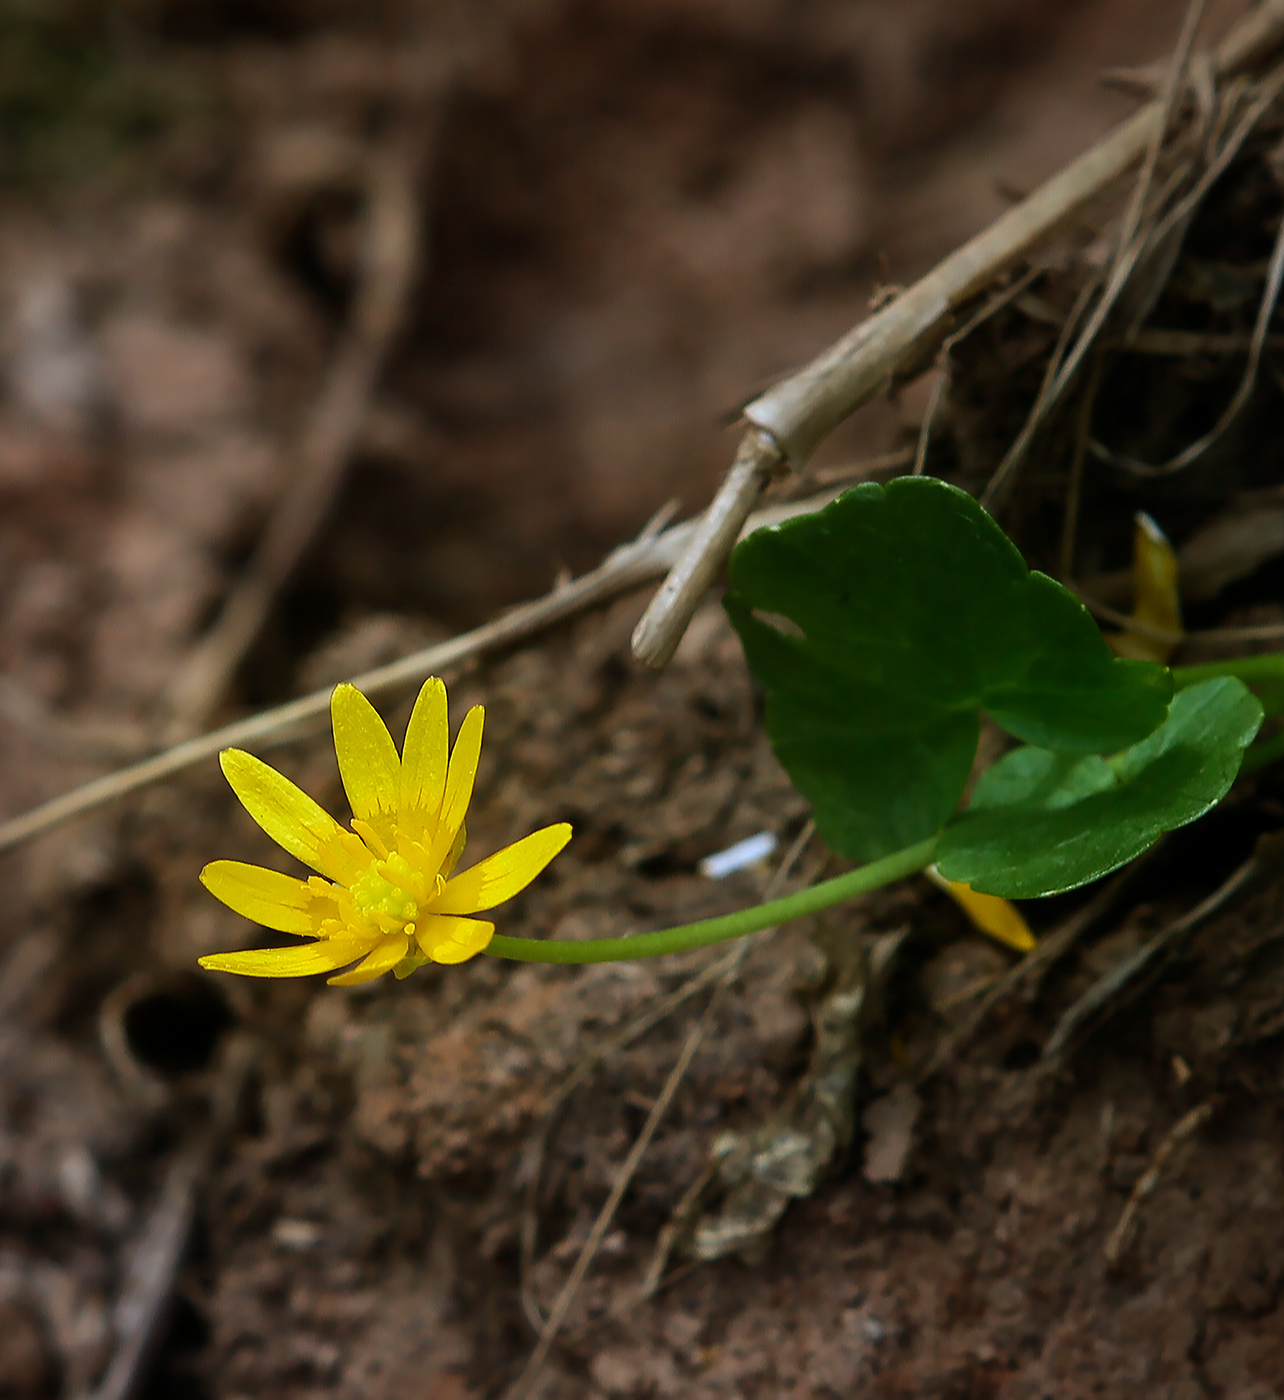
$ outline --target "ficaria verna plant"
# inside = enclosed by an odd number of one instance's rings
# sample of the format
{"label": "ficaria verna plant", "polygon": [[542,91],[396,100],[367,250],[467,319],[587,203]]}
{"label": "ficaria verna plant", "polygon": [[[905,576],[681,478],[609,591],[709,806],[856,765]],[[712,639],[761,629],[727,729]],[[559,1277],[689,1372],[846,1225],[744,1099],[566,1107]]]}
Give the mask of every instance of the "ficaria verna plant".
{"label": "ficaria verna plant", "polygon": [[460,963],[488,948],[495,925],[473,916],[513,897],[536,877],[569,841],[572,829],[565,823],[544,828],[480,861],[460,875],[453,874],[466,842],[465,820],[478,767],[484,718],[481,706],[470,709],[449,751],[445,684],[433,677],[423,685],[409,722],[402,756],[370,702],[350,684],[336,687],[331,704],[334,739],[341,777],[353,812],[352,831],[347,830],[291,782],[251,754],[231,748],[220,755],[223,772],[246,810],[274,841],[319,873],[304,881],[266,868],[222,860],[206,866],[200,878],[213,894],[237,912],[272,929],[313,939],[300,946],[211,955],[200,960],[206,968],[256,976],[285,977],[332,971],[356,962],[354,969],[329,979],[342,986],[368,981],[390,970],[403,977],[425,962]]}
{"label": "ficaria verna plant", "polygon": [[[1027,568],[1015,547],[970,495],[937,479],[913,477],[854,487],[823,510],[750,535],[732,555],[726,607],[764,694],[767,736],[832,851],[858,867],[792,895],[718,918],[624,938],[572,941],[509,938],[475,917],[523,890],[571,839],[566,823],[545,828],[455,874],[481,746],[482,710],[470,710],[449,757],[445,688],[436,678],[424,684],[409,723],[402,757],[370,703],[350,685],[335,689],[332,705],[336,754],[354,818],[348,831],[283,776],[237,749],[222,754],[223,771],[248,812],[278,844],[319,873],[306,880],[227,860],[207,865],[201,879],[228,906],[262,925],[312,940],[296,947],[212,955],[200,961],[209,968],[257,976],[297,976],[355,966],[329,980],[342,985],[486,953],[520,960],[577,963],[651,956],[723,941],[803,916],[929,867],[982,893],[1019,899],[1059,893],[1105,875],[1142,853],[1163,833],[1195,820],[1225,796],[1263,720],[1262,696],[1272,714],[1284,712],[1284,658],[1256,657],[1183,670],[1114,656],[1083,605],[1059,583]],[[1019,743],[980,776],[965,807],[960,807],[976,757],[983,714]],[[1248,752],[1275,757],[1274,738]]]}

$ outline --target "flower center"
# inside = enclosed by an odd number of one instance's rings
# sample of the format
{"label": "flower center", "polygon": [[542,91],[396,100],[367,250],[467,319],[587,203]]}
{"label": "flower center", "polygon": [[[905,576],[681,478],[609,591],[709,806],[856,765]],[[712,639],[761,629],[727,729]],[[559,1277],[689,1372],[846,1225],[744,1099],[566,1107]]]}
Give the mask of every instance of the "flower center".
{"label": "flower center", "polygon": [[379,922],[379,915],[402,924],[415,920],[418,912],[417,902],[406,890],[388,880],[380,871],[381,862],[376,862],[350,886],[355,904],[361,913]]}

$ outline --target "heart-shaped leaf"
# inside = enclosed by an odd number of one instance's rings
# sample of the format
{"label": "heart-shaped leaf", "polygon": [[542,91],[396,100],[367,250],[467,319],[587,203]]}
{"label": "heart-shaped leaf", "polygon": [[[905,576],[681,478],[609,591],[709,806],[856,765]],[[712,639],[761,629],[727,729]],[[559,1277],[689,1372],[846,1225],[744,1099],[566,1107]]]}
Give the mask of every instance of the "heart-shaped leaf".
{"label": "heart-shaped leaf", "polygon": [[967,493],[933,478],[900,478],[884,486],[861,484],[818,513],[751,534],[733,553],[727,609],[741,636],[752,670],[767,692],[766,727],[776,752],[798,789],[810,800],[818,827],[830,846],[851,860],[868,861],[930,837],[954,814],[975,756],[982,710],[1024,742],[1077,754],[1109,752],[1141,739],[1163,721],[1171,694],[1171,675],[1157,664],[1115,659],[1082,604],[1052,579],[1030,570],[998,526]]}
{"label": "heart-shaped leaf", "polygon": [[1110,872],[1140,854],[1164,832],[1194,821],[1223,797],[1238,773],[1244,749],[1257,734],[1263,708],[1239,680],[1227,677],[1205,681],[1178,692],[1165,722],[1144,740],[1108,759],[1097,756],[1075,757],[1041,748],[1023,747],[1005,756],[980,778],[968,810],[947,827],[938,846],[938,868],[944,876],[987,893],[1013,898],[1042,896],[1071,889]]}

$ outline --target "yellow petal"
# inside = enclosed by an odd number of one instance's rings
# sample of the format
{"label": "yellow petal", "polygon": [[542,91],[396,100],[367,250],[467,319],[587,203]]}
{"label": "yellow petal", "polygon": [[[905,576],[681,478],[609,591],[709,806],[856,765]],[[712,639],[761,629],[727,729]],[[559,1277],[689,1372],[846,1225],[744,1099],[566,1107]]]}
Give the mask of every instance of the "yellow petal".
{"label": "yellow petal", "polygon": [[467,831],[466,823],[460,826],[448,855],[440,868],[439,873],[443,879],[450,879],[467,844]]}
{"label": "yellow petal", "polygon": [[370,858],[359,838],[343,829],[329,814],[285,777],[253,755],[237,749],[227,749],[220,754],[220,764],[226,778],[252,819],[281,847],[322,874],[347,886],[369,868]]}
{"label": "yellow petal", "polygon": [[394,741],[380,716],[362,693],[349,683],[337,685],[332,694],[331,709],[335,750],[341,776],[354,816],[372,826],[387,843],[400,798],[401,765]]}
{"label": "yellow petal", "polygon": [[484,721],[484,708],[475,705],[464,718],[450,758],[440,822],[451,833],[452,839],[464,822],[473,791],[480,758]]}
{"label": "yellow petal", "polygon": [[461,726],[449,764],[444,799],[435,829],[426,833],[427,856],[424,867],[430,872],[449,874],[462,851],[463,830],[478,767],[484,718],[483,707],[477,706],[470,710]]}
{"label": "yellow petal", "polygon": [[485,858],[466,871],[449,880],[442,893],[431,905],[433,913],[462,915],[490,909],[511,898],[533,881],[564,847],[571,838],[572,830],[568,823],[560,823],[540,830]]}
{"label": "yellow petal", "polygon": [[489,945],[494,933],[494,923],[459,917],[430,914],[422,917],[416,931],[416,939],[422,951],[436,963],[455,964],[465,961],[481,952]]}
{"label": "yellow petal", "polygon": [[974,891],[967,883],[949,881],[933,867],[927,870],[928,877],[954,899],[976,928],[1002,943],[1020,952],[1028,952],[1036,947],[1036,941],[1022,915],[1007,899]]}
{"label": "yellow petal", "polygon": [[236,861],[224,860],[207,864],[199,878],[213,895],[239,914],[261,925],[287,933],[315,935],[317,926],[308,909],[316,897],[305,882],[269,869]]}
{"label": "yellow petal", "polygon": [[369,940],[327,939],[303,946],[286,948],[253,950],[211,955],[199,959],[200,965],[208,970],[221,971],[248,976],[280,978],[304,976],[330,972],[355,960],[369,949]]}
{"label": "yellow petal", "polygon": [[1132,658],[1166,662],[1184,634],[1180,605],[1178,560],[1169,542],[1155,521],[1147,514],[1138,512],[1135,522],[1133,568],[1134,604],[1132,618],[1150,630],[1144,632],[1126,630],[1107,639],[1117,654]]}
{"label": "yellow petal", "polygon": [[391,970],[405,957],[410,942],[405,935],[400,933],[384,938],[357,967],[346,973],[328,979],[328,985],[356,985],[373,980]]}
{"label": "yellow petal", "polygon": [[411,839],[419,840],[427,824],[435,823],[445,791],[449,748],[446,688],[440,679],[433,677],[425,681],[417,698],[406,732],[400,779],[400,824]]}

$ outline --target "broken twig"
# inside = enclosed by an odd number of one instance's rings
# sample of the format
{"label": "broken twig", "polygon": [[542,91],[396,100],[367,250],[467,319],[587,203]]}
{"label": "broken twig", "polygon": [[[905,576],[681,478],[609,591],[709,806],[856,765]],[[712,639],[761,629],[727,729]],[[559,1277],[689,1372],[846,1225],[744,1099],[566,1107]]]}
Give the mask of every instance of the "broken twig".
{"label": "broken twig", "polygon": [[[1111,186],[1144,156],[1167,121],[1167,104],[1161,99],[1148,104],[875,314],[865,320],[801,370],[776,384],[746,407],[744,417],[763,436],[757,449],[747,449],[749,434],[708,512],[711,527],[697,534],[650,605],[634,636],[634,654],[647,665],[662,666],[671,658],[704,590],[722,567],[743,522],[753,508],[769,473],[745,470],[746,451],[770,453],[800,468],[825,436],[897,374],[923,359],[948,332],[955,312]],[[1230,32],[1210,58],[1213,71],[1222,77],[1254,67],[1284,39],[1284,0],[1267,0]]]}
{"label": "broken twig", "polygon": [[1206,1101],[1183,1116],[1164,1137],[1146,1171],[1134,1185],[1128,1201],[1105,1246],[1104,1253],[1107,1267],[1116,1269],[1135,1237],[1134,1227],[1143,1202],[1155,1190],[1164,1169],[1182,1144],[1196,1133],[1212,1116],[1215,1104],[1211,1101]]}
{"label": "broken twig", "polygon": [[1064,1013],[1042,1051],[1041,1064],[1045,1073],[1057,1069],[1072,1045],[1093,1026],[1102,1022],[1140,994],[1186,946],[1192,936],[1223,908],[1278,872],[1284,860],[1284,834],[1272,833],[1259,838],[1252,855],[1203,901],[1155,935],[1146,944],[1105,973]]}
{"label": "broken twig", "polygon": [[[680,555],[698,522],[687,522],[618,548],[596,569],[473,630],[352,678],[352,683],[367,695],[394,693],[448,669],[528,639],[555,625],[647,584],[664,574]],[[0,825],[0,852],[65,822],[214,758],[224,747],[286,742],[303,736],[329,711],[331,686],[173,746],[150,758],[89,782]],[[748,531],[821,509],[837,494],[832,489],[801,501],[786,503],[761,511],[748,521]]]}

